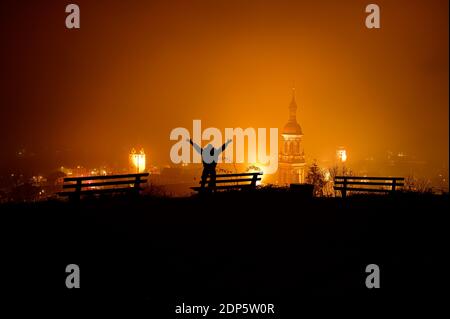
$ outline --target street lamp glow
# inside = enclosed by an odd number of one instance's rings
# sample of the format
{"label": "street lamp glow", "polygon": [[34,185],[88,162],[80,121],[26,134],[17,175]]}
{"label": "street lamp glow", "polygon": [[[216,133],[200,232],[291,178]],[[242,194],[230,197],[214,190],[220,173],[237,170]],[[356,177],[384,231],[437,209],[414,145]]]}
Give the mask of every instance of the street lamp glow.
{"label": "street lamp glow", "polygon": [[143,149],[141,149],[139,153],[136,152],[134,148],[133,148],[130,154],[130,163],[133,171],[140,173],[144,172],[146,167],[146,157],[145,153]]}

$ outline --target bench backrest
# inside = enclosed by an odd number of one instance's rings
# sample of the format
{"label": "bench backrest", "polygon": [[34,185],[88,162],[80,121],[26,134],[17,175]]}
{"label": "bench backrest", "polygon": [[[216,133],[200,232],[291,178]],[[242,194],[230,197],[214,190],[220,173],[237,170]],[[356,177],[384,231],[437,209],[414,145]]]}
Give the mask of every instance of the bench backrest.
{"label": "bench backrest", "polygon": [[70,195],[74,194],[77,195],[91,193],[101,193],[132,190],[138,191],[141,189],[140,185],[147,182],[146,178],[150,173],[141,173],[139,174],[106,175],[98,176],[68,177],[64,178],[63,189],[70,191],[61,192],[61,195]]}
{"label": "bench backrest", "polygon": [[399,186],[400,187],[404,185],[403,180],[404,182],[404,177],[369,177],[347,176],[336,176],[334,179],[334,189],[341,191],[343,197],[345,197],[347,191],[353,191],[376,192],[386,192],[388,193],[395,192]]}
{"label": "bench backrest", "polygon": [[[255,187],[257,182],[257,181],[261,181],[263,173],[259,172],[252,173],[248,173],[226,174],[216,174],[216,188],[229,188],[246,186]],[[208,184],[209,177],[206,182]],[[200,184],[203,182],[201,181],[198,183]]]}

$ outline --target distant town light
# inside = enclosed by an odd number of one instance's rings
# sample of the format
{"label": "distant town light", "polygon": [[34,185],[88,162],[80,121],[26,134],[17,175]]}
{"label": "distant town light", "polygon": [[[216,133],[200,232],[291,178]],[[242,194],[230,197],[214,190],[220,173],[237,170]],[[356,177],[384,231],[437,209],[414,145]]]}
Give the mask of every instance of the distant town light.
{"label": "distant town light", "polygon": [[337,153],[337,157],[339,161],[343,163],[346,162],[347,158],[347,154],[345,149],[341,147],[341,148],[338,149],[336,153]]}

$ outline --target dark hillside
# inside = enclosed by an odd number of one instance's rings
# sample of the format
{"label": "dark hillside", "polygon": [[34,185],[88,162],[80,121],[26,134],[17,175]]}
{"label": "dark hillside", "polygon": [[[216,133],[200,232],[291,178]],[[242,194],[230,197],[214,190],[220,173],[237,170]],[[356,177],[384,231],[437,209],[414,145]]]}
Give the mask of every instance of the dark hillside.
{"label": "dark hillside", "polygon": [[[448,213],[448,196],[406,194],[395,197],[377,196],[353,196],[344,201],[339,198],[300,199],[293,193],[262,192],[248,193],[216,193],[207,197],[175,198],[142,197],[136,200],[123,197],[84,200],[77,205],[63,202],[5,205],[1,207],[2,240],[7,255],[3,260],[5,284],[9,297],[65,301],[118,303],[151,304],[163,313],[173,312],[174,304],[187,300],[202,302],[272,302],[337,297],[349,297],[369,300],[393,300],[402,297],[419,299],[437,294],[444,271],[438,257],[443,255],[443,216]],[[79,264],[81,273],[81,290],[68,290],[65,286],[65,266],[72,263]],[[381,269],[381,288],[369,290],[365,285],[365,266],[376,263]],[[287,303],[285,310],[295,306]]]}

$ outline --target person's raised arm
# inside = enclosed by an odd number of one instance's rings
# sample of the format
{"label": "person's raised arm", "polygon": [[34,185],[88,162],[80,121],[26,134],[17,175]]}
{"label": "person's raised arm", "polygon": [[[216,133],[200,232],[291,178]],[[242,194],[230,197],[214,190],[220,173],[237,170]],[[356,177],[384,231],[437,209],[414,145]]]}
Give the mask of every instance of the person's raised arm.
{"label": "person's raised arm", "polygon": [[192,139],[190,139],[188,140],[195,150],[200,154],[202,154],[202,150],[203,151],[201,147],[197,144],[192,141]]}
{"label": "person's raised arm", "polygon": [[220,149],[220,153],[221,152],[225,151],[226,147],[232,142],[232,139],[230,139],[225,142],[227,143],[224,143]]}

